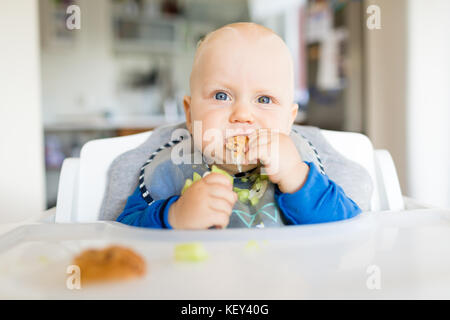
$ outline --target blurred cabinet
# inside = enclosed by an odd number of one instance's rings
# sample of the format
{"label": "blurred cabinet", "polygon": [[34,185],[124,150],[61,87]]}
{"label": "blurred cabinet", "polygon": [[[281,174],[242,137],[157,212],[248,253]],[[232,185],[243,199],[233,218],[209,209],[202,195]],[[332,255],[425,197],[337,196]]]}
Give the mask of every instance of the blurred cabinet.
{"label": "blurred cabinet", "polygon": [[[130,0],[111,0],[112,6],[113,40],[113,48],[115,52],[124,53],[163,54],[170,56],[194,51],[199,39],[222,24],[234,21],[240,17],[248,18],[248,11],[241,9],[246,7],[245,1],[236,0],[222,1],[212,0],[208,1],[194,0],[179,1],[171,0],[148,0],[144,1]],[[227,12],[232,14],[229,19]]]}
{"label": "blurred cabinet", "polygon": [[306,55],[307,79],[309,99],[307,104],[303,106],[306,116],[303,124],[321,127],[322,129],[364,132],[363,78],[363,36],[364,18],[363,6],[360,1],[344,1],[340,2],[326,1],[315,1],[309,0],[303,25],[306,33]]}
{"label": "blurred cabinet", "polygon": [[65,158],[74,157],[79,157],[82,146],[89,141],[97,139],[101,139],[135,134],[155,129],[159,125],[155,124],[149,124],[148,126],[112,127],[83,127],[57,126],[49,127],[44,131],[45,151],[46,185],[46,207],[50,208],[56,205],[59,177],[62,164]]}
{"label": "blurred cabinet", "polygon": [[114,43],[114,50],[117,52],[123,52],[128,53],[133,52],[156,53],[172,54],[181,52],[184,49],[183,44],[185,37],[185,20],[177,18],[154,18],[152,19],[144,17],[132,18],[125,16],[117,15],[113,17]]}

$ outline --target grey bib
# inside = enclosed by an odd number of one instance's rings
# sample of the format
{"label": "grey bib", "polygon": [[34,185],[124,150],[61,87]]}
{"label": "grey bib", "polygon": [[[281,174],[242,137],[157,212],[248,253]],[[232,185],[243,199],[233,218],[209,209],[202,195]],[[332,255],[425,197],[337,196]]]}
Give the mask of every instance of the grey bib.
{"label": "grey bib", "polygon": [[[193,146],[193,139],[189,136],[184,140],[180,137],[172,137],[173,139],[153,152],[143,166],[139,178],[139,186],[143,197],[149,205],[154,201],[167,198],[174,195],[180,195],[187,179],[192,179],[195,171],[201,177],[207,172],[211,170],[209,165],[205,162],[200,152],[195,150]],[[228,228],[275,227],[285,225],[284,218],[275,200],[275,185],[268,180],[267,176],[261,176],[258,167],[248,173],[235,174],[233,184],[235,190],[240,196],[233,208]],[[313,162],[323,173],[323,167],[319,155],[308,141],[298,133],[293,132],[291,136],[299,153],[304,161]],[[201,159],[201,163],[193,164],[193,159]],[[184,160],[181,164],[175,158]]]}

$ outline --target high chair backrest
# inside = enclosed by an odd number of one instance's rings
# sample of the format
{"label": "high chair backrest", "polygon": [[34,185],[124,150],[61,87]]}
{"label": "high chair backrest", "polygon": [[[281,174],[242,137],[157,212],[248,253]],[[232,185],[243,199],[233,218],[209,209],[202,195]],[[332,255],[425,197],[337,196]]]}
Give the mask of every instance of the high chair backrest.
{"label": "high chair backrest", "polygon": [[347,158],[363,166],[369,173],[372,179],[374,186],[371,202],[371,211],[377,211],[381,209],[379,184],[381,184],[376,174],[376,162],[373,145],[367,136],[359,133],[337,131],[325,130],[320,130],[330,144],[340,153]]}
{"label": "high chair backrest", "polygon": [[[55,222],[90,222],[98,220],[100,210],[107,180],[108,169],[114,159],[121,154],[138,146],[142,143],[151,135],[151,131],[128,136],[95,140],[86,143],[82,148],[79,159],[70,158],[65,160],[60,178]],[[374,191],[371,201],[371,211],[402,209],[401,193],[393,164],[387,163],[380,165],[377,161],[376,153],[369,139],[364,135],[357,133],[322,130],[323,135],[336,150],[346,157],[362,165],[369,173],[374,183]],[[388,153],[384,153],[384,162],[392,161]],[[384,179],[388,175],[388,182]]]}

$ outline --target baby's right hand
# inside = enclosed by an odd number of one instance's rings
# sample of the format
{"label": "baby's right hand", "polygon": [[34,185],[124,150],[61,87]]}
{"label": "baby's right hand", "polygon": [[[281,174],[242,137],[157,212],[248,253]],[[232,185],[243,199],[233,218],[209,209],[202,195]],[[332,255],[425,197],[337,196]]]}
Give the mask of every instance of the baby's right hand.
{"label": "baby's right hand", "polygon": [[215,227],[224,228],[228,225],[233,206],[237,200],[237,195],[232,189],[232,184],[228,178],[222,174],[218,173],[210,173],[210,174],[192,184],[175,203],[172,204],[169,210],[169,224],[175,229],[206,229],[210,227]]}

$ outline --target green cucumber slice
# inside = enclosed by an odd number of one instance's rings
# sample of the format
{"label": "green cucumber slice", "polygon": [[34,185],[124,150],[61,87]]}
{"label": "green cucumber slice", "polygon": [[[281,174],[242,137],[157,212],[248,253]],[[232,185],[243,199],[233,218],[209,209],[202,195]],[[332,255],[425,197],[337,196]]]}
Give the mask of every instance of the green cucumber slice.
{"label": "green cucumber slice", "polygon": [[183,194],[193,183],[194,182],[190,179],[186,179],[186,180],[181,192],[181,195],[183,195]]}
{"label": "green cucumber slice", "polygon": [[204,260],[208,258],[208,254],[204,247],[201,243],[194,242],[190,243],[180,244],[175,246],[175,260],[182,262],[199,262]]}

